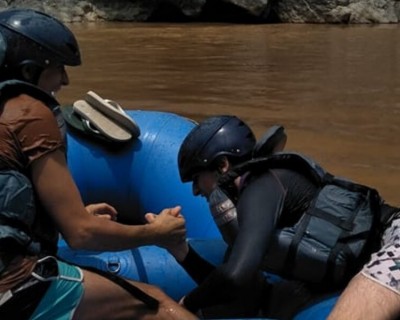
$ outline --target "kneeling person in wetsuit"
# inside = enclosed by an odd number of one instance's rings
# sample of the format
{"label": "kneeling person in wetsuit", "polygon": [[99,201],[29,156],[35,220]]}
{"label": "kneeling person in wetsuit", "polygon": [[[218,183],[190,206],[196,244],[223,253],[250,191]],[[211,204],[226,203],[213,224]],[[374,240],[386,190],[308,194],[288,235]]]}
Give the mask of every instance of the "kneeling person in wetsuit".
{"label": "kneeling person in wetsuit", "polygon": [[[235,306],[232,302],[246,297],[246,292],[255,291],[261,293],[252,299],[264,312],[264,316],[288,319],[309,303],[344,287],[352,276],[361,268],[378,242],[379,231],[383,225],[398,209],[385,204],[374,189],[332,176],[311,160],[299,154],[289,153],[262,154],[251,129],[236,116],[218,116],[208,118],[195,127],[184,140],[179,153],[179,170],[183,182],[193,181],[193,194],[206,197],[210,202],[224,194],[232,201],[232,205],[225,201],[226,206],[237,211],[237,229],[234,236],[230,235],[229,252],[224,263],[216,268],[205,263],[185,242],[169,250],[200,285],[182,299],[181,303],[194,312],[221,305],[230,305],[229,311],[234,313]],[[280,281],[264,294],[260,287],[259,278],[263,271],[271,271],[292,281]],[[228,214],[225,223],[235,221],[234,214]],[[221,215],[217,220],[225,220]]]}

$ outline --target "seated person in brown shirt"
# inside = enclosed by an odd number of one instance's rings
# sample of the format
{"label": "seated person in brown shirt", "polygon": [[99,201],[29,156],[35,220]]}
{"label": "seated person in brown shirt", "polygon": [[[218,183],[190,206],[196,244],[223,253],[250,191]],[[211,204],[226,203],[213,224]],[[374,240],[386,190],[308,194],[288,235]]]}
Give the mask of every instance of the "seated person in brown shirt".
{"label": "seated person in brown shirt", "polygon": [[132,281],[127,282],[136,294],[132,294],[116,283],[101,274],[83,269],[61,261],[56,256],[58,233],[60,233],[72,248],[107,251],[122,250],[144,245],[156,244],[162,246],[179,241],[186,235],[185,222],[179,207],[163,209],[152,223],[145,225],[123,225],[115,221],[117,213],[113,207],[105,203],[92,204],[85,207],[66,164],[65,127],[54,93],[70,82],[64,66],[75,66],[81,63],[79,48],[74,36],[68,28],[50,15],[27,9],[2,10],[0,17],[0,77],[3,82],[1,89],[0,136],[0,180],[2,184],[1,214],[0,235],[0,319],[7,319],[182,319],[195,319],[196,317],[179,305],[155,286]]}

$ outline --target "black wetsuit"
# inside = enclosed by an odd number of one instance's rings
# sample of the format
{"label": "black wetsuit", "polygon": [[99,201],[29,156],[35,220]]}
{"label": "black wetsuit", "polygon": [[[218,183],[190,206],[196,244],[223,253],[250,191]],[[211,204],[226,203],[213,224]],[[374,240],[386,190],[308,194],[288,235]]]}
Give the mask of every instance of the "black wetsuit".
{"label": "black wetsuit", "polygon": [[243,316],[256,316],[260,314],[251,315],[257,308],[262,306],[267,313],[262,315],[282,319],[289,319],[301,308],[314,301],[335,292],[338,288],[329,288],[293,281],[280,282],[276,291],[281,293],[274,297],[270,287],[268,289],[262,288],[259,280],[263,270],[262,265],[272,237],[276,229],[294,225],[300,218],[316,195],[318,188],[312,181],[297,171],[286,169],[272,169],[259,175],[253,174],[248,174],[243,183],[237,205],[237,211],[239,230],[237,237],[231,249],[230,255],[222,265],[214,267],[204,261],[191,249],[182,265],[199,285],[185,297],[185,306],[190,310],[195,311],[217,305],[227,305],[233,316],[241,316],[235,312],[239,306],[248,305],[247,309],[239,310]]}
{"label": "black wetsuit", "polygon": [[[286,169],[275,169],[257,176],[247,175],[237,205],[237,210],[239,226],[239,232],[226,262],[214,269],[210,266],[205,265],[200,268],[198,258],[192,250],[182,264],[191,276],[198,282],[199,286],[185,297],[185,305],[191,310],[197,310],[209,306],[228,303],[241,298],[246,290],[249,284],[257,286],[257,278],[261,271],[261,266],[273,233],[276,228],[292,225],[298,220],[304,211],[308,207],[318,188],[311,181],[298,172]],[[257,300],[260,297],[252,297]]]}

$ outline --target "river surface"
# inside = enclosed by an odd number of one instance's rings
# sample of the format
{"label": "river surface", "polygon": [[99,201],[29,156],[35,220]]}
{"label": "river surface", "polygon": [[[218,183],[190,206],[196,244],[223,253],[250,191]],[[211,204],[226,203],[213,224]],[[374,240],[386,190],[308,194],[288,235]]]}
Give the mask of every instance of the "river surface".
{"label": "river surface", "polygon": [[288,136],[287,148],[310,155],[331,172],[375,187],[389,203],[400,205],[400,40],[400,25],[358,26],[274,24],[269,25],[104,23],[87,25],[71,25],[81,45],[83,66],[68,68],[71,84],[59,93],[59,100],[66,105],[82,97],[90,89],[105,97],[115,100],[128,109],[157,110],[173,112],[198,120],[217,114],[235,114],[249,123],[258,137],[270,126],[276,124],[284,125]]}

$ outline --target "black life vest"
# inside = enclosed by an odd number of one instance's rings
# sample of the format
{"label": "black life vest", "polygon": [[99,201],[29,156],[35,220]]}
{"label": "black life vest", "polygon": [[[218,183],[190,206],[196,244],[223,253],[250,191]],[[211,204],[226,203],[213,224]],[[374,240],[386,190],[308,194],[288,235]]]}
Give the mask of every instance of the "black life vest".
{"label": "black life vest", "polygon": [[28,178],[24,175],[14,170],[1,170],[0,173],[0,261],[0,274],[5,269],[16,253],[38,254],[41,249],[40,244],[32,240],[32,228],[34,223],[36,211],[33,188]]}
{"label": "black life vest", "polygon": [[240,175],[247,171],[260,172],[275,168],[285,168],[295,170],[310,178],[319,187],[317,193],[310,206],[295,225],[276,230],[264,260],[264,266],[265,270],[287,277],[314,283],[344,284],[354,275],[367,260],[373,247],[379,243],[380,206],[381,202],[380,196],[376,190],[330,174],[312,160],[302,155],[295,153],[277,153],[268,157],[251,160],[237,168],[235,173]]}

